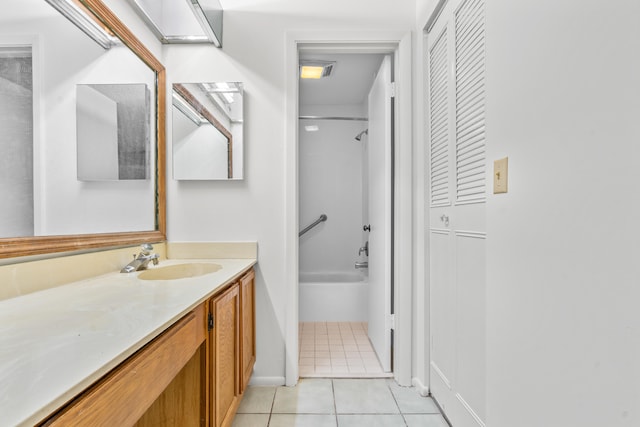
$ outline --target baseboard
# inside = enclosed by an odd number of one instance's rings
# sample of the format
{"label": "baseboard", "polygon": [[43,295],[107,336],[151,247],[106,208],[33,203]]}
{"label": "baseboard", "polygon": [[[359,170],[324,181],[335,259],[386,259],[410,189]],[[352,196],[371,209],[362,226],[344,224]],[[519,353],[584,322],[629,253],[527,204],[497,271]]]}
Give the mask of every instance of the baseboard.
{"label": "baseboard", "polygon": [[421,380],[419,378],[415,377],[412,380],[412,385],[414,386],[421,396],[425,397],[429,395],[430,394],[429,387],[423,384]]}
{"label": "baseboard", "polygon": [[254,386],[280,386],[285,385],[285,376],[276,376],[272,377],[262,376],[257,377],[253,375],[250,380],[249,385]]}

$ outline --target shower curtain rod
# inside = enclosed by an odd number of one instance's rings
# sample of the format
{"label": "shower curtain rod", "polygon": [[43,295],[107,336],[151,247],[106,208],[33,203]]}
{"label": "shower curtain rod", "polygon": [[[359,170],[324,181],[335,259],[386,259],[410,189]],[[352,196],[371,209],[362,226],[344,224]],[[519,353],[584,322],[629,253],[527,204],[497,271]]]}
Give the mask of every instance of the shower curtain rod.
{"label": "shower curtain rod", "polygon": [[359,121],[368,121],[368,118],[358,117],[353,117],[331,116],[299,116],[299,119],[304,120],[336,120]]}

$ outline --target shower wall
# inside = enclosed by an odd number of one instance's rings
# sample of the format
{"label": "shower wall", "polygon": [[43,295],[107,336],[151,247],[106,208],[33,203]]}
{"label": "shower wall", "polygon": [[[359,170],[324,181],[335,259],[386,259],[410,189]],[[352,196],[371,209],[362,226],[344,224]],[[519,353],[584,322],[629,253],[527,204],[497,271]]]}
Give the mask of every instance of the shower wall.
{"label": "shower wall", "polygon": [[[346,272],[355,272],[354,264],[358,258],[358,250],[362,244],[363,206],[363,152],[366,136],[359,142],[354,139],[357,134],[367,128],[367,121],[323,120],[299,120],[299,224],[301,229],[312,223],[322,214],[326,214],[328,219],[301,237],[299,241],[299,269],[301,274],[323,272],[327,273]],[[343,106],[301,106],[300,115],[364,117],[368,116],[364,105]],[[319,130],[312,132],[306,131],[304,126],[317,125]]]}

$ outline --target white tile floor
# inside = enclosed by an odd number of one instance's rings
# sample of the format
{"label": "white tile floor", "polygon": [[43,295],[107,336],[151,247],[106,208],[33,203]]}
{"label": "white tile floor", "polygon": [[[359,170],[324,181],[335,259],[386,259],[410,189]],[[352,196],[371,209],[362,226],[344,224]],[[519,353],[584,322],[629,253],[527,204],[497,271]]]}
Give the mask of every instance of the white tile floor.
{"label": "white tile floor", "polygon": [[374,378],[391,377],[392,373],[384,373],[367,335],[367,324],[360,322],[300,322],[299,327],[299,373],[302,378],[326,377],[337,378],[347,377]]}
{"label": "white tile floor", "polygon": [[232,427],[449,427],[431,398],[420,396],[414,388],[406,388],[398,386],[393,379],[302,379],[296,387],[276,387],[250,386],[245,393]]}

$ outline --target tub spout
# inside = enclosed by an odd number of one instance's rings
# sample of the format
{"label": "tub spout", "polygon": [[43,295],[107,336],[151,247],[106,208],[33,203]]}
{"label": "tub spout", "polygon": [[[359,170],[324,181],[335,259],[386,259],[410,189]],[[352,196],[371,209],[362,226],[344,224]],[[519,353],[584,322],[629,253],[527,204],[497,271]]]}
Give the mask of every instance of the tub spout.
{"label": "tub spout", "polygon": [[366,261],[356,261],[355,264],[355,268],[358,269],[363,269],[368,268],[368,262]]}

